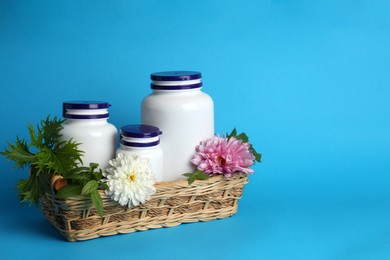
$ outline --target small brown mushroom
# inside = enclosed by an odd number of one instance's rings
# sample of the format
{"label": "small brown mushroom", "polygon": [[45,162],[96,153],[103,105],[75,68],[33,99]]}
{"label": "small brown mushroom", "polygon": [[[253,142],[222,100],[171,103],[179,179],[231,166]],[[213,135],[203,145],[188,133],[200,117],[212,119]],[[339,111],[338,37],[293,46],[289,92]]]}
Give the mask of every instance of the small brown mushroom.
{"label": "small brown mushroom", "polygon": [[67,180],[63,179],[58,179],[54,181],[53,186],[53,187],[55,191],[59,191],[62,188],[68,184]]}
{"label": "small brown mushroom", "polygon": [[68,184],[68,181],[61,176],[57,175],[54,175],[51,180],[51,185],[54,192],[56,192],[60,190],[62,188]]}

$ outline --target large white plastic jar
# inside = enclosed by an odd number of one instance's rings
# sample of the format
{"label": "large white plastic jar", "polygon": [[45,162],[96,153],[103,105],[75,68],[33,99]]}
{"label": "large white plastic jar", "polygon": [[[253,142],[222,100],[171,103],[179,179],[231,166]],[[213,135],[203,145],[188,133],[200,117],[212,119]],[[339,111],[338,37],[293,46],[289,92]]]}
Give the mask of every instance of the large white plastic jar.
{"label": "large white plastic jar", "polygon": [[214,108],[213,101],[210,96],[201,91],[202,85],[200,72],[188,71],[169,71],[167,72],[160,72],[151,74],[151,86],[153,93],[145,98],[142,103],[141,112],[142,124],[146,124],[153,125],[159,128],[163,133],[160,138],[162,147],[164,154],[164,166],[163,171],[164,181],[170,181],[184,178],[181,174],[195,171],[195,166],[190,162],[195,152],[195,148],[201,141],[209,138],[214,135]]}
{"label": "large white plastic jar", "polygon": [[149,159],[152,171],[156,178],[157,182],[163,181],[163,152],[160,146],[160,140],[159,135],[163,134],[158,128],[150,125],[127,125],[120,128],[120,146],[117,150],[117,153],[136,154],[140,155],[143,158]]}
{"label": "large white plastic jar", "polygon": [[71,139],[81,144],[77,147],[84,152],[82,159],[83,165],[88,167],[90,163],[98,163],[100,168],[103,170],[108,166],[108,162],[115,157],[115,153],[117,144],[117,129],[107,121],[109,117],[108,109],[110,105],[109,103],[100,101],[71,101],[63,103],[63,116],[66,120],[61,131],[62,136],[62,140],[67,140]]}

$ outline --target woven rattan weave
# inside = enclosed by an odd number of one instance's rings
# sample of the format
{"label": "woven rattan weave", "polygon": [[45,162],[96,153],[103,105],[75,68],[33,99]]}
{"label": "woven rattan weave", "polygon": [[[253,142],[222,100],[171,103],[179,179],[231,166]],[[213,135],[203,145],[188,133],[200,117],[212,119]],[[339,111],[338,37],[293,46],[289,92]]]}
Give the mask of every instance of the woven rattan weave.
{"label": "woven rattan weave", "polygon": [[177,226],[183,223],[214,220],[229,217],[237,212],[238,201],[241,197],[244,184],[248,183],[248,177],[242,173],[230,178],[226,178],[222,176],[216,176],[207,180],[197,181],[190,185],[184,180],[156,183],[157,192],[145,203],[133,208],[122,206],[108,197],[101,191],[104,208],[104,216],[101,218],[93,207],[90,199],[82,196],[75,196],[64,199],[57,199],[51,193],[42,198],[42,211],[47,220],[69,241],[78,241],[124,233],[129,233],[156,228]]}

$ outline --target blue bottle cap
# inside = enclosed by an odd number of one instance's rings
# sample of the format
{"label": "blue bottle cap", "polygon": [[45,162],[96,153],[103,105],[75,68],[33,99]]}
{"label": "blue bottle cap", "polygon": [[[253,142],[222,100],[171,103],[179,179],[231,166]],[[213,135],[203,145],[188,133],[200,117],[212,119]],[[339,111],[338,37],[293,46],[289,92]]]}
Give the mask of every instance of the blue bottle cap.
{"label": "blue bottle cap", "polygon": [[100,101],[66,101],[68,102],[63,102],[63,108],[66,109],[101,109],[108,108],[111,106],[108,102]]}
{"label": "blue bottle cap", "polygon": [[66,101],[68,102],[63,102],[63,116],[64,118],[75,119],[99,119],[108,118],[110,114],[106,113],[86,114],[75,114],[68,111],[69,110],[82,110],[103,109],[107,109],[111,106],[108,102],[100,101]]}
{"label": "blue bottle cap", "polygon": [[201,79],[202,76],[200,72],[194,71],[166,71],[164,72],[160,72],[152,73],[150,77],[152,79],[150,80],[159,81],[181,81],[190,80]]}
{"label": "blue bottle cap", "polygon": [[[162,72],[152,73],[150,77],[152,81],[151,86],[152,89],[161,90],[176,90],[193,89],[202,87],[201,77],[202,77],[201,73],[196,71],[168,71]],[[167,84],[165,83],[170,81],[176,82]],[[195,82],[187,82],[185,81],[195,80]]]}
{"label": "blue bottle cap", "polygon": [[162,133],[159,128],[149,125],[145,125],[139,124],[141,125],[128,125],[121,127],[120,132],[121,135],[125,137],[138,138],[149,138],[158,136],[162,134]]}

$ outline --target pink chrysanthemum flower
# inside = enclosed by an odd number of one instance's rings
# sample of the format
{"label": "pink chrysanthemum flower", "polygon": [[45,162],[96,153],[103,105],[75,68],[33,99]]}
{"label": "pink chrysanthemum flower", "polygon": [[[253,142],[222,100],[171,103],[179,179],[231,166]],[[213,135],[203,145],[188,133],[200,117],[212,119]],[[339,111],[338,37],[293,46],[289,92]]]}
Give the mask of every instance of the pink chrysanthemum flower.
{"label": "pink chrysanthemum flower", "polygon": [[201,142],[196,148],[196,152],[191,162],[197,166],[197,169],[202,171],[206,174],[211,176],[223,174],[226,177],[232,177],[235,172],[253,173],[253,170],[249,168],[254,162],[255,158],[249,149],[251,144],[245,143],[233,137],[229,138],[224,137],[215,136],[207,140]]}

